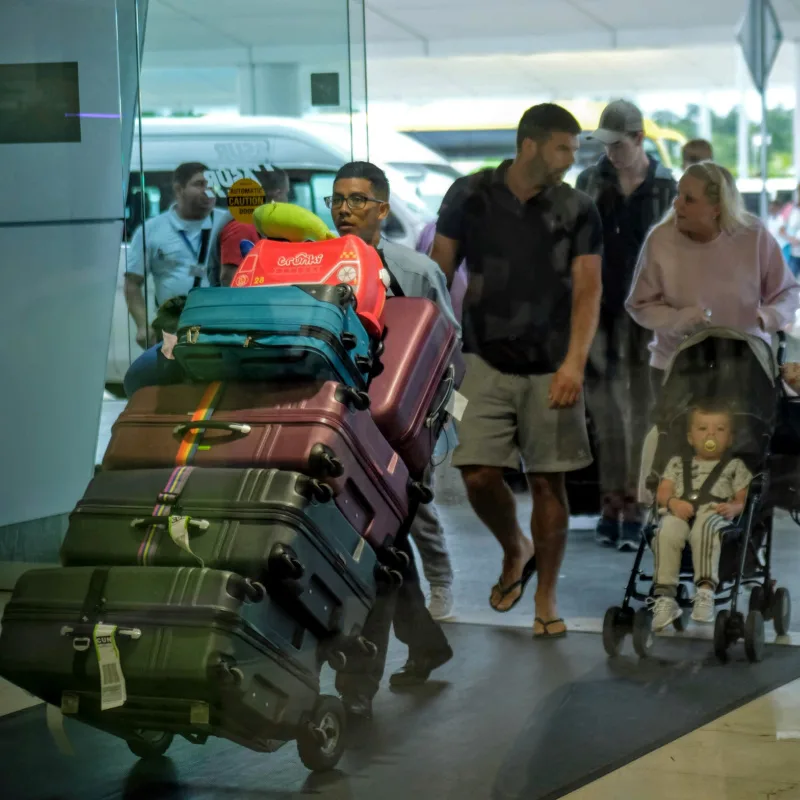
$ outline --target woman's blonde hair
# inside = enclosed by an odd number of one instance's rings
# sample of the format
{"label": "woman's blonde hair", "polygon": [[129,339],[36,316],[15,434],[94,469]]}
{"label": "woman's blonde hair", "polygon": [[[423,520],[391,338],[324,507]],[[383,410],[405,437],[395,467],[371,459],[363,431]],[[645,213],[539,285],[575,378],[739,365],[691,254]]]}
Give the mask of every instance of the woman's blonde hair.
{"label": "woman's blonde hair", "polygon": [[[720,212],[719,221],[720,229],[727,234],[732,234],[744,227],[751,227],[757,223],[757,219],[747,211],[740,193],[737,188],[735,179],[728,169],[712,161],[703,161],[689,166],[683,173],[700,181],[704,184],[704,194],[711,204],[719,206]],[[667,219],[671,221],[674,219],[674,209],[669,212]]]}

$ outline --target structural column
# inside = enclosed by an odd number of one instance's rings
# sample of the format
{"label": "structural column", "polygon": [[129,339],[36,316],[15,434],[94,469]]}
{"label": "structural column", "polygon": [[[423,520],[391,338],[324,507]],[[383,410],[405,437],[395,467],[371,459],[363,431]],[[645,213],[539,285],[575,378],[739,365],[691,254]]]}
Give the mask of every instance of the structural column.
{"label": "structural column", "polygon": [[242,115],[257,115],[299,117],[303,112],[303,101],[301,89],[299,64],[290,63],[250,63],[239,66],[239,105]]}
{"label": "structural column", "polygon": [[793,42],[794,54],[794,76],[795,96],[794,119],[793,155],[794,163],[794,176],[796,180],[800,181],[800,41]]}
{"label": "structural column", "polygon": [[749,177],[749,153],[750,149],[749,132],[749,121],[747,115],[747,93],[750,87],[750,81],[747,68],[743,57],[740,53],[737,65],[737,87],[739,92],[737,138],[737,163],[738,177],[743,178]]}

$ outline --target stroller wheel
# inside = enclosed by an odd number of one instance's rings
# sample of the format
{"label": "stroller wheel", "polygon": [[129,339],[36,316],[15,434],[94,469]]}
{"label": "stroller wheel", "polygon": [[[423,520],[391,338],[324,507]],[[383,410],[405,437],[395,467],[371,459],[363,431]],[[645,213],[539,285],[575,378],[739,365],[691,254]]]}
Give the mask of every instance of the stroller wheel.
{"label": "stroller wheel", "polygon": [[745,649],[748,660],[752,663],[756,663],[763,660],[765,647],[764,619],[760,611],[752,611],[748,615],[745,625],[744,637]]}
{"label": "stroller wheel", "polygon": [[776,634],[780,636],[784,636],[788,634],[791,620],[791,597],[789,591],[784,588],[778,588],[775,592],[773,600],[773,622]]}
{"label": "stroller wheel", "polygon": [[723,610],[718,613],[715,621],[714,634],[714,652],[720,662],[727,663],[728,659],[728,649],[730,642],[728,633],[728,629],[730,618],[730,612],[727,610]]}
{"label": "stroller wheel", "polygon": [[759,611],[764,612],[764,602],[765,594],[763,586],[759,585],[755,585],[752,589],[749,600],[749,611]]}
{"label": "stroller wheel", "polygon": [[682,612],[680,617],[677,617],[673,622],[673,626],[677,632],[684,632],[688,627],[691,615],[691,607],[683,607],[682,603],[689,601],[688,589],[685,584],[679,584],[677,590],[677,600],[681,607]]}
{"label": "stroller wheel", "polygon": [[652,613],[645,607],[637,609],[634,615],[632,636],[634,649],[637,655],[641,658],[647,658],[652,648],[654,640],[654,635],[652,629]]}
{"label": "stroller wheel", "polygon": [[603,628],[602,635],[604,650],[609,657],[615,657],[618,655],[626,633],[628,632],[628,627],[624,624],[623,611],[620,607],[611,607],[606,611],[603,623]]}

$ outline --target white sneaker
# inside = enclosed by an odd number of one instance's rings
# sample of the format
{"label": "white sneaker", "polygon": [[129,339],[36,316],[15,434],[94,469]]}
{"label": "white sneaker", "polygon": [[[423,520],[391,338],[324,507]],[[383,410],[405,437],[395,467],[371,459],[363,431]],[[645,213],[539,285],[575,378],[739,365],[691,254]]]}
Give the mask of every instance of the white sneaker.
{"label": "white sneaker", "polygon": [[454,601],[452,591],[449,587],[441,586],[433,586],[431,589],[430,599],[428,607],[429,612],[434,620],[443,620],[452,616]]}
{"label": "white sneaker", "polygon": [[715,594],[713,590],[709,588],[698,588],[693,603],[693,612],[690,618],[695,622],[707,624],[714,622],[715,612]]}
{"label": "white sneaker", "polygon": [[676,619],[681,616],[682,612],[675,598],[668,596],[658,596],[654,599],[653,606],[653,612],[652,631],[657,632],[663,631],[666,628]]}

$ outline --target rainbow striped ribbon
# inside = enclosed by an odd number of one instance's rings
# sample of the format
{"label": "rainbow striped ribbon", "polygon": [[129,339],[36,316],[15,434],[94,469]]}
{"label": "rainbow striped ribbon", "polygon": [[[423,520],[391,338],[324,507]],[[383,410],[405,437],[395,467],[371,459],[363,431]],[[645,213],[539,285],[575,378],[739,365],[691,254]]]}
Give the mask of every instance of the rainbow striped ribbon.
{"label": "rainbow striped ribbon", "polygon": [[[194,468],[186,466],[179,466],[174,469],[160,496],[171,495],[179,496],[186,484]],[[149,558],[151,560],[157,549],[157,534],[160,528],[154,525],[150,527],[138,551],[137,560],[140,565],[146,566]],[[173,502],[160,502],[154,507],[152,516],[169,516],[172,509]]]}
{"label": "rainbow striped ribbon", "polygon": [[[191,422],[205,421],[211,418],[222,393],[223,382],[214,382],[209,385],[204,394],[197,409],[191,417]],[[185,435],[179,447],[176,458],[176,464],[180,466],[189,464],[195,455],[203,435],[202,430],[190,430]]]}

